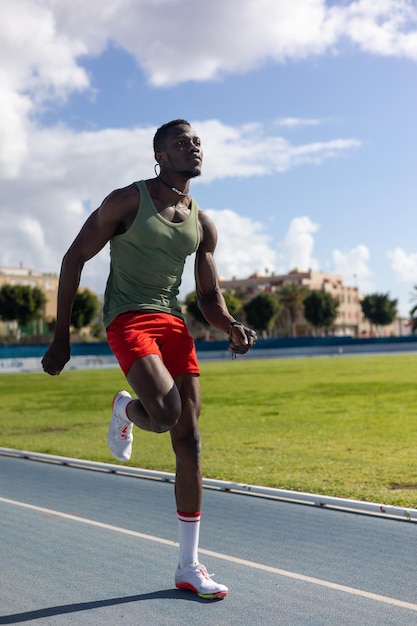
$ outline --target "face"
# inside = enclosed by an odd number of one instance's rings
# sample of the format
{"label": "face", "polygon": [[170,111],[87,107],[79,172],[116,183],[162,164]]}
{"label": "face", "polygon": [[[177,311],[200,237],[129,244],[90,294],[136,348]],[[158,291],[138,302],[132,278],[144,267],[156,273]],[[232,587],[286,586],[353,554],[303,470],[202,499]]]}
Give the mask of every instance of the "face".
{"label": "face", "polygon": [[169,169],[181,174],[186,180],[200,175],[201,171],[203,154],[201,146],[201,140],[190,126],[179,125],[172,128],[167,139],[165,149],[163,152],[158,153],[157,157],[162,169],[168,170]]}

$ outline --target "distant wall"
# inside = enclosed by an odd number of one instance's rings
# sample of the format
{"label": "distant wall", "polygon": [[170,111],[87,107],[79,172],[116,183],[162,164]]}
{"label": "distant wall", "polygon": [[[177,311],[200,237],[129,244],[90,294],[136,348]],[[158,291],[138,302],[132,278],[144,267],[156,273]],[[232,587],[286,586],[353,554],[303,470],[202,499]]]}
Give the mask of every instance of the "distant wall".
{"label": "distant wall", "polygon": [[[320,337],[260,339],[250,353],[237,358],[275,358],[305,356],[364,354],[400,352],[417,352],[417,336],[403,336],[405,337],[373,338],[360,339],[349,337]],[[23,371],[32,371],[41,370],[41,360],[47,348],[47,344],[0,346],[0,373]],[[77,368],[113,367],[118,364],[106,341],[98,343],[76,343],[71,346],[71,358],[66,369]],[[227,349],[228,341],[196,341],[198,356],[201,361],[208,360],[231,359],[231,354]]]}

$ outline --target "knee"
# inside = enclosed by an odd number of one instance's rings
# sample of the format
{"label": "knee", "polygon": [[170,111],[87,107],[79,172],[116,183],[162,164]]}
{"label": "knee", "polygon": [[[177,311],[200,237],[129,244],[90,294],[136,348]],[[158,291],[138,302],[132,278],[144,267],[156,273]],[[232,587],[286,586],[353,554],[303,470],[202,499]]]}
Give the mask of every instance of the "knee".
{"label": "knee", "polygon": [[152,420],[154,427],[154,431],[158,433],[162,433],[170,431],[175,427],[178,421],[181,414],[181,403],[173,405],[165,405],[160,407],[152,413]]}
{"label": "knee", "polygon": [[177,422],[173,419],[170,419],[167,415],[167,418],[163,420],[154,421],[153,424],[153,432],[157,433],[158,434],[165,433],[171,431],[175,426]]}

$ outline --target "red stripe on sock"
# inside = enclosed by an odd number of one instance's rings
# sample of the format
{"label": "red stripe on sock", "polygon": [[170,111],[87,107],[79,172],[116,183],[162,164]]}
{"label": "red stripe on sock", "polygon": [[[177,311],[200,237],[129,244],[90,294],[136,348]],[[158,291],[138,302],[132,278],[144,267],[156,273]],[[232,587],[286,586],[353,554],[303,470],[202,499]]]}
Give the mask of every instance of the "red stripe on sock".
{"label": "red stripe on sock", "polygon": [[182,512],[178,510],[177,513],[178,514],[178,518],[180,521],[194,523],[200,521],[201,513],[201,512],[190,513]]}

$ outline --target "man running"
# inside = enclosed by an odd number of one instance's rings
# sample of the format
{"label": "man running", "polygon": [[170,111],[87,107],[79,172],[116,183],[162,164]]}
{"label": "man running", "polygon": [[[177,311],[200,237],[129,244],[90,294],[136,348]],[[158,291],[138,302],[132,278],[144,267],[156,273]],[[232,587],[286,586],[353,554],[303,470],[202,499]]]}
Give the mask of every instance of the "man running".
{"label": "man running", "polygon": [[195,252],[195,276],[198,304],[208,323],[229,335],[231,351],[243,354],[255,344],[256,333],[235,320],[229,312],[219,288],[213,255],[217,240],[217,232],[213,223],[189,195],[190,180],[200,175],[203,157],[200,139],[187,121],[179,119],[160,126],[154,137],[155,171],[159,164],[159,171],[154,178],[139,181],[112,192],[88,218],[63,259],[59,283],[56,327],[53,340],[42,361],[43,368],[49,375],[58,375],[70,358],[70,326],[71,312],[84,263],[93,257],[110,241],[111,265],[105,293],[103,318],[109,344],[137,398],[126,391],[117,393],[113,401],[113,412],[108,433],[108,444],[113,455],[121,461],[128,461],[131,455],[134,425],[145,430],[160,433],[169,431],[176,460],[175,491],[179,530],[179,562],[174,581],[178,588],[191,590],[206,599],[218,599],[227,596],[227,587],[212,580],[198,558],[198,548],[202,494],[202,478],[198,421],[201,405],[198,362],[194,342],[188,330],[177,298],[186,257]]}

